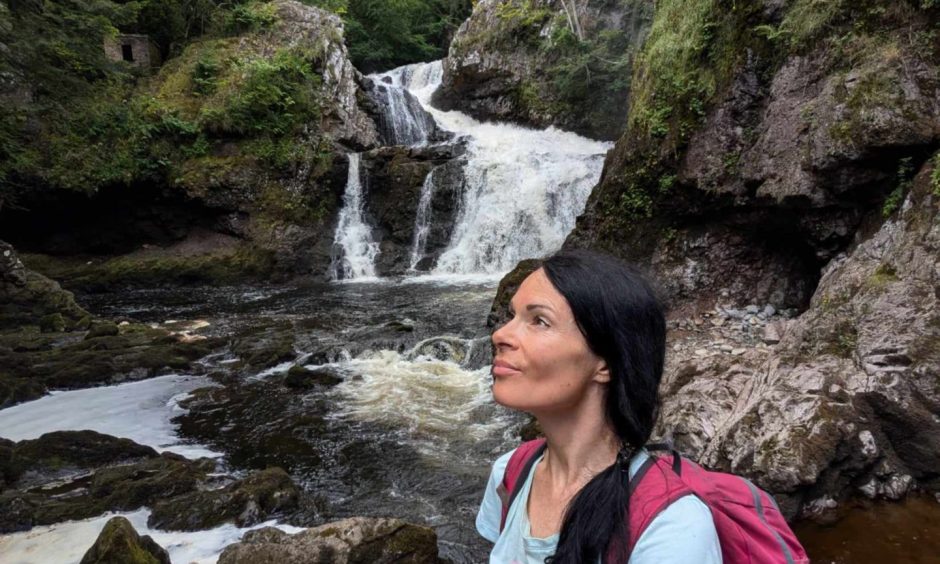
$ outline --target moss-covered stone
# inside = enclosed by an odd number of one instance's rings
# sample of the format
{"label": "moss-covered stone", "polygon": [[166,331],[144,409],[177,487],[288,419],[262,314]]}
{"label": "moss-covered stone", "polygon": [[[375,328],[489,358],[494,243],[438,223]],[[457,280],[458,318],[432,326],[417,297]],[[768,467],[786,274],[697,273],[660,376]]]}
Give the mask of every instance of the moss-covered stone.
{"label": "moss-covered stone", "polygon": [[174,530],[203,530],[231,521],[241,527],[250,526],[266,519],[273,514],[296,507],[300,492],[285,471],[279,468],[271,468],[255,473],[245,479],[218,490],[192,492],[154,505],[147,524],[151,527]]}
{"label": "moss-covered stone", "polygon": [[170,564],[170,559],[167,552],[148,536],[141,537],[126,518],[118,516],[113,518],[108,521],[95,542],[83,556],[80,564]]}
{"label": "moss-covered stone", "polygon": [[298,564],[305,562],[342,562],[350,564],[440,564],[444,561],[438,557],[436,533],[432,529],[398,520],[355,517],[329,523],[292,535],[288,535],[274,528],[266,528],[248,532],[241,541],[226,548],[219,559],[219,564],[235,564],[243,562]]}
{"label": "moss-covered stone", "polygon": [[0,333],[0,403],[1,407],[37,397],[48,388],[78,388],[154,376],[166,369],[184,369],[222,343],[218,338],[185,343],[167,331],[138,324],[122,326],[119,334],[94,337],[83,340],[64,339],[60,333],[46,334],[30,331],[21,331],[13,333]]}
{"label": "moss-covered stone", "polygon": [[106,511],[133,510],[152,504],[158,500],[191,492],[206,480],[207,473],[214,470],[214,463],[207,459],[192,461],[171,453],[158,454],[152,449],[132,442],[89,431],[65,431],[45,435],[35,440],[0,445],[0,477],[7,485],[0,495],[0,532],[11,532],[68,520],[94,517]]}
{"label": "moss-covered stone", "polygon": [[77,304],[72,293],[64,290],[54,281],[27,268],[11,245],[0,240],[0,330],[9,329],[17,329],[24,326],[38,325],[45,331],[59,332],[71,327],[88,317],[88,313]]}
{"label": "moss-covered stone", "polygon": [[100,337],[110,337],[117,336],[119,333],[118,325],[110,321],[100,321],[92,324],[85,336],[85,339],[92,339]]}

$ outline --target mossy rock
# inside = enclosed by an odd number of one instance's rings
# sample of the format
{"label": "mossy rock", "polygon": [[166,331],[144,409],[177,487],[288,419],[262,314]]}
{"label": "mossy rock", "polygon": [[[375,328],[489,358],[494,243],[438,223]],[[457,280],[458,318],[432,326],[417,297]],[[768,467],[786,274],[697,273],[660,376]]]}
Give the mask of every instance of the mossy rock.
{"label": "mossy rock", "polygon": [[193,361],[208,354],[216,347],[223,344],[222,339],[210,339],[193,342],[182,342],[165,330],[136,324],[121,327],[118,334],[113,334],[116,327],[108,321],[96,325],[84,340],[76,340],[59,333],[46,334],[28,331],[0,334],[0,406],[6,406],[37,397],[47,388],[61,388],[72,389],[154,376],[165,370],[182,370],[188,368]]}
{"label": "mossy rock", "polygon": [[63,332],[66,328],[66,319],[59,313],[53,313],[42,317],[39,322],[39,325],[42,332],[47,333]]}
{"label": "mossy rock", "polygon": [[92,324],[85,337],[85,339],[93,339],[98,337],[115,336],[119,334],[119,330],[118,325],[110,321],[100,321]]}
{"label": "mossy rock", "polygon": [[437,538],[434,530],[395,519],[355,517],[332,522],[291,535],[270,527],[251,531],[245,534],[241,542],[228,546],[219,557],[219,564],[236,564],[244,562],[295,564],[310,562],[339,562],[350,564],[436,564],[445,562],[438,557]]}
{"label": "mossy rock", "polygon": [[140,536],[126,518],[118,516],[109,520],[95,542],[83,556],[80,564],[170,564],[170,559],[166,550],[161,547],[149,536]]}
{"label": "mossy rock", "polygon": [[157,453],[153,448],[138,444],[126,438],[119,438],[89,430],[80,431],[57,431],[44,434],[36,439],[20,441],[13,448],[10,460],[8,477],[14,480],[27,471],[38,473],[67,466],[84,469],[89,469],[112,464],[126,463],[133,460],[157,457]]}
{"label": "mossy rock", "polygon": [[148,520],[148,526],[170,530],[204,530],[232,521],[240,527],[247,527],[262,521],[276,513],[295,508],[301,492],[282,468],[270,468],[254,473],[245,479],[218,490],[194,492],[156,503]]}
{"label": "mossy rock", "polygon": [[295,338],[291,324],[287,323],[281,323],[269,326],[261,327],[254,331],[240,336],[232,342],[231,347],[233,352],[240,357],[243,366],[252,369],[265,369],[294,358],[296,354],[294,347]]}

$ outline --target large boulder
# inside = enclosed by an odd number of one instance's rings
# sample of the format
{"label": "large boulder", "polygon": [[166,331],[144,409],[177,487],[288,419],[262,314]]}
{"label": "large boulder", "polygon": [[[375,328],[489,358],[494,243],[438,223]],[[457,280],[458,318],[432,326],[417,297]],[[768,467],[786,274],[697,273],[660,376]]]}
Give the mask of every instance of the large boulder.
{"label": "large boulder", "polygon": [[72,328],[82,320],[89,317],[88,313],[77,304],[72,293],[62,289],[58,283],[25,267],[14,248],[4,241],[0,241],[0,329],[15,329],[25,325],[39,325],[43,319],[56,315],[61,322],[61,329]]}
{"label": "large boulder", "polygon": [[599,139],[616,139],[626,126],[630,82],[629,75],[633,57],[645,38],[651,20],[651,4],[644,2],[611,2],[607,0],[482,0],[475,3],[471,16],[458,29],[445,60],[443,82],[434,99],[436,105],[448,109],[458,109],[481,119],[513,121],[540,127],[553,125]]}
{"label": "large boulder", "polygon": [[329,562],[337,564],[436,564],[442,561],[438,556],[436,535],[432,529],[411,524],[395,519],[354,517],[312,528],[291,536],[277,529],[265,528],[246,533],[241,542],[228,546],[219,557],[219,564],[297,564],[309,562]]}
{"label": "large boulder", "polygon": [[170,559],[167,551],[160,546],[149,536],[141,537],[126,518],[118,516],[109,520],[94,543],[81,559],[80,564],[170,564]]}

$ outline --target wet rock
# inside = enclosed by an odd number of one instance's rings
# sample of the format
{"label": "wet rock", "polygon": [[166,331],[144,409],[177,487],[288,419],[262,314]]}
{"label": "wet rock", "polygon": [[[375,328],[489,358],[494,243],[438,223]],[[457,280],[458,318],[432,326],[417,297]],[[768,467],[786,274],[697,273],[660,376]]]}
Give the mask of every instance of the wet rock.
{"label": "wet rock", "polygon": [[81,564],[170,564],[170,559],[167,552],[148,536],[141,537],[126,518],[117,516],[108,521],[95,542],[81,559]]}
{"label": "wet rock", "polygon": [[130,323],[118,335],[82,340],[80,335],[43,334],[24,332],[0,334],[0,392],[6,391],[6,395],[0,395],[0,407],[41,396],[47,387],[72,389],[155,376],[165,369],[188,369],[192,362],[206,355],[221,342],[216,338],[194,343],[183,343],[163,330]]}
{"label": "wet rock", "polygon": [[305,403],[303,395],[285,387],[262,381],[243,384],[232,382],[223,387],[213,387],[196,390],[180,405],[188,410],[174,421],[180,425],[181,435],[225,451],[232,466],[261,469],[274,465],[292,472],[294,467],[317,468],[321,463],[321,455],[311,438],[321,435],[325,426],[324,413],[315,406]]}
{"label": "wet rock", "polygon": [[460,158],[465,148],[462,143],[456,143],[451,150],[416,148],[398,146],[378,148],[363,155],[362,166],[364,189],[367,194],[364,210],[376,240],[381,242],[380,252],[376,260],[376,272],[382,276],[402,274],[410,269],[415,238],[416,215],[422,191],[426,183],[430,183],[431,195],[428,212],[428,230],[423,258],[426,269],[433,264],[449,242],[456,218],[457,208],[462,191],[462,174],[463,162]]}
{"label": "wet rock", "polygon": [[519,434],[520,440],[525,441],[529,441],[542,436],[543,434],[537,419],[531,417],[527,423],[520,429]]}
{"label": "wet rock", "polygon": [[432,564],[442,562],[438,556],[436,535],[432,529],[411,524],[395,519],[383,519],[355,517],[330,523],[292,535],[273,528],[266,528],[246,533],[241,542],[228,546],[219,558],[219,564],[289,564],[307,562],[332,562],[338,564],[389,564],[393,563]]}
{"label": "wet rock", "polygon": [[271,367],[295,358],[297,354],[294,349],[295,337],[293,326],[289,323],[278,323],[270,325],[259,325],[238,335],[231,343],[232,352],[239,357],[243,366],[253,370],[260,370]]}
{"label": "wet rock", "polygon": [[319,367],[311,369],[298,365],[294,365],[289,369],[284,380],[284,385],[290,388],[306,390],[318,386],[332,387],[340,383],[344,380],[342,375],[336,370],[330,367]]}
{"label": "wet rock", "polygon": [[129,441],[87,431],[67,431],[45,435],[39,439],[0,447],[0,470],[8,487],[0,493],[0,532],[19,531],[67,520],[91,518],[107,511],[134,510],[160,499],[193,491],[207,479],[207,473],[214,469],[214,463],[207,459],[192,461],[171,453],[156,454],[154,450]]}
{"label": "wet rock", "polygon": [[192,492],[156,503],[148,520],[149,527],[173,530],[204,530],[232,521],[240,527],[247,527],[262,521],[277,513],[297,507],[300,492],[285,471],[279,468],[268,468],[218,490]]}
{"label": "wet rock", "polygon": [[26,268],[13,247],[6,242],[0,241],[0,330],[9,329],[18,329],[23,326],[34,325],[41,325],[44,331],[62,331],[87,318],[89,314],[75,303],[73,294],[62,289],[58,283],[32,270]]}
{"label": "wet rock", "polygon": [[138,444],[128,439],[118,438],[88,430],[82,431],[58,431],[45,434],[36,439],[21,441],[10,447],[10,454],[8,465],[4,470],[10,484],[15,483],[24,473],[43,474],[53,471],[59,471],[65,468],[89,469],[147,458],[157,457],[158,453],[152,448]]}

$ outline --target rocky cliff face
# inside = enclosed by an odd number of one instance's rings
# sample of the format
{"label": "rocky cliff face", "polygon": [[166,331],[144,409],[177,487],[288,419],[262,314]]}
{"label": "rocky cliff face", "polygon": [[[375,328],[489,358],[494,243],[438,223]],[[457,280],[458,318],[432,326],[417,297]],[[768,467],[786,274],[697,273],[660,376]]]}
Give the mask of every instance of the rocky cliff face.
{"label": "rocky cliff face", "polygon": [[651,4],[643,1],[593,0],[582,2],[555,0],[483,0],[476,3],[472,15],[458,30],[444,64],[443,83],[435,98],[437,104],[446,108],[458,109],[481,119],[513,121],[540,127],[552,125],[581,133],[592,138],[615,139],[622,131],[626,121],[630,68],[634,54],[642,42],[650,22]]}
{"label": "rocky cliff face", "polygon": [[[253,4],[248,15],[257,20],[239,35],[208,36],[193,42],[148,81],[140,81],[125,96],[126,123],[104,123],[95,170],[121,171],[117,177],[81,173],[86,192],[62,190],[79,175],[67,175],[68,163],[49,163],[50,177],[29,180],[40,185],[19,195],[19,208],[3,208],[0,231],[22,251],[55,254],[122,255],[119,259],[52,265],[46,270],[81,288],[98,287],[121,281],[150,284],[162,281],[197,282],[311,273],[323,274],[328,270],[333,231],[346,179],[346,152],[374,148],[380,140],[374,121],[363,109],[360,76],[349,60],[338,15],[288,0]],[[121,104],[100,93],[99,105]],[[56,150],[54,159],[63,159],[70,151]],[[110,128],[132,130],[119,136]],[[75,171],[90,164],[74,163]],[[103,233],[100,224],[112,226]],[[40,259],[34,266],[47,267]]]}
{"label": "rocky cliff face", "polygon": [[[680,448],[710,465],[747,475],[780,497],[789,516],[827,510],[849,495],[898,498],[914,487],[938,490],[936,427],[940,415],[937,299],[940,295],[938,229],[940,182],[935,151],[940,143],[940,52],[936,8],[908,2],[837,3],[825,14],[808,2],[738,2],[717,27],[707,25],[717,13],[704,4],[659,1],[647,44],[637,57],[628,130],[608,156],[602,178],[566,245],[602,248],[647,267],[659,281],[672,308],[673,328],[659,432],[673,434]],[[680,35],[691,40],[688,52],[679,42]]]}

